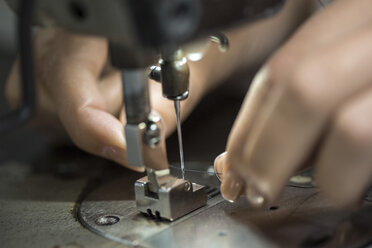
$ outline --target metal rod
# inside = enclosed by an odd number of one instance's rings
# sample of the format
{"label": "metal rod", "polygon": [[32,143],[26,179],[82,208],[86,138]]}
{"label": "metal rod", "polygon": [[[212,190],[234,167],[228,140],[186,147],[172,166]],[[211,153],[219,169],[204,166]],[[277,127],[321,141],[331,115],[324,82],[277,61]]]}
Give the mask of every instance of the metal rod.
{"label": "metal rod", "polygon": [[182,136],[181,126],[180,111],[180,102],[179,100],[175,100],[174,103],[176,113],[177,123],[177,128],[178,140],[180,155],[180,162],[181,166],[182,178],[183,180],[185,178],[185,174],[184,159],[183,145]]}
{"label": "metal rod", "polygon": [[134,69],[132,70],[125,70],[122,72],[123,88],[123,93],[126,113],[127,123],[130,124],[138,124],[144,121],[146,121],[151,110],[149,97],[148,78],[145,69]]}

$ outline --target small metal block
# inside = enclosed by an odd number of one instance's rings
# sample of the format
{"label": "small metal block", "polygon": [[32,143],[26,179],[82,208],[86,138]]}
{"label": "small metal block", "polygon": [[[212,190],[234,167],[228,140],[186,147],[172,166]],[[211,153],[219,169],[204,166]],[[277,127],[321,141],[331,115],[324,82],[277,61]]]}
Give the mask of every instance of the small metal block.
{"label": "small metal block", "polygon": [[153,192],[149,190],[149,183],[148,177],[144,177],[136,181],[135,186],[135,191],[136,205],[138,210],[143,213],[158,218],[166,219],[172,221],[185,215],[207,204],[207,195],[206,188],[201,185],[189,182],[189,181],[177,178],[174,177],[174,180],[168,180],[165,184],[159,185],[158,192]]}

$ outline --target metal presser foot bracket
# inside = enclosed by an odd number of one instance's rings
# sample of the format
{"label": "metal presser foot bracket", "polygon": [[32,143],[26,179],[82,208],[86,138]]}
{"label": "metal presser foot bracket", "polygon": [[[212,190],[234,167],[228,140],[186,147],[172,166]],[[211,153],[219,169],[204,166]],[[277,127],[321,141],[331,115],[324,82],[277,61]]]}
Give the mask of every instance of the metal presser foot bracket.
{"label": "metal presser foot bracket", "polygon": [[206,189],[203,185],[196,184],[184,179],[177,178],[169,174],[169,169],[154,171],[156,170],[147,169],[147,176],[140,179],[135,182],[135,196],[137,209],[144,214],[161,219],[166,219],[172,221],[189,213],[205,205],[207,201],[207,196]]}

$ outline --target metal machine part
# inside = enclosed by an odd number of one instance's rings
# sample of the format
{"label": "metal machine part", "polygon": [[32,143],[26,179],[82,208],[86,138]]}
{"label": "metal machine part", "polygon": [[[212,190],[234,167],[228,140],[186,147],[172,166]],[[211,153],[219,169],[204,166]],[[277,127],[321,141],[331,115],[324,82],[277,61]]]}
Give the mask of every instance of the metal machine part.
{"label": "metal machine part", "polygon": [[127,146],[128,161],[131,165],[143,167],[148,167],[150,166],[155,169],[163,169],[168,167],[168,163],[166,155],[164,135],[162,135],[161,118],[159,115],[151,111],[147,76],[145,70],[139,69],[132,70],[125,70],[122,74],[125,106],[127,122],[125,126],[125,132],[127,144],[131,144]]}
{"label": "metal machine part", "polygon": [[[148,75],[150,79],[162,83],[163,96],[171,100],[183,100],[187,98],[189,93],[189,81],[190,73],[187,58],[187,54],[181,49],[171,50],[167,49],[162,52],[162,56],[159,62],[159,66],[151,66],[150,71]],[[214,42],[219,44],[219,50],[222,52],[226,52],[229,47],[229,41],[226,35],[220,32],[216,33],[216,34],[209,36],[209,41]],[[200,59],[204,54],[200,54]],[[201,43],[207,43],[207,41]]]}
{"label": "metal machine part", "polygon": [[226,36],[222,33],[219,32],[215,34],[210,36],[209,38],[211,41],[219,44],[219,48],[221,52],[226,52],[228,50],[230,45],[227,36]]}
{"label": "metal machine part", "polygon": [[[202,166],[201,168],[200,163],[201,162],[192,162],[188,161],[185,163],[187,168],[185,169],[184,174],[184,179],[185,179],[198,184],[204,185],[211,188],[218,188],[219,190],[221,183],[217,176],[216,176],[213,165],[207,166],[209,167]],[[177,164],[173,164],[169,166],[170,170],[170,174],[176,177],[182,177],[182,170],[181,170],[179,165]]]}
{"label": "metal machine part", "polygon": [[[133,191],[128,191],[123,194],[122,188],[130,188],[136,175],[125,174],[121,177],[103,183],[83,197],[78,209],[78,219],[87,229],[102,236],[128,246],[135,247],[248,247],[277,247],[366,247],[367,242],[371,242],[372,225],[371,227],[371,203],[365,201],[361,210],[354,212],[337,208],[326,200],[316,187],[312,188],[306,188],[287,186],[280,200],[274,205],[269,208],[261,209],[254,209],[243,196],[234,204],[224,201],[220,194],[208,199],[206,206],[198,209],[183,217],[172,222],[159,220],[154,217],[145,217],[137,212]],[[208,165],[199,163],[197,167],[206,169]]]}
{"label": "metal machine part", "polygon": [[177,49],[176,51],[171,51],[166,50],[162,53],[162,57],[159,62],[160,66],[154,66],[150,68],[149,77],[154,80],[162,83],[162,88],[163,96],[169,99],[174,101],[177,125],[178,141],[179,147],[180,161],[182,173],[182,179],[184,179],[184,156],[182,138],[181,124],[180,109],[180,100],[183,100],[187,98],[189,93],[189,78],[190,74],[186,56],[185,57],[181,49]]}
{"label": "metal machine part", "polygon": [[186,56],[183,53],[181,49],[177,49],[176,51],[172,52],[168,52],[162,53],[162,57],[159,61],[159,66],[151,66],[149,74],[148,73],[149,78],[162,84],[162,88],[163,96],[171,100],[183,100],[187,98],[189,93],[189,76],[190,74]]}
{"label": "metal machine part", "polygon": [[[180,105],[179,101],[187,98],[189,93],[189,78],[190,74],[187,59],[181,49],[176,49],[174,44],[160,46],[161,56],[159,63],[160,67],[152,67],[149,77],[161,82],[162,88],[163,96],[174,101],[177,120],[177,129],[179,145],[180,160],[182,175],[182,179],[178,179],[170,175],[168,170],[159,171],[157,172],[149,168],[150,163],[152,168],[157,169],[164,168],[164,163],[168,163],[165,155],[165,150],[161,150],[165,146],[160,146],[161,138],[161,132],[159,127],[160,117],[150,117],[151,110],[147,80],[144,74],[143,70],[131,70],[123,73],[123,80],[124,98],[127,120],[125,131],[128,148],[128,162],[134,165],[146,167],[148,176],[138,180],[135,184],[135,192],[137,209],[142,212],[172,221],[206,204],[206,195],[203,186],[184,180],[185,170],[184,163],[182,137],[180,111]],[[222,34],[210,37],[212,40],[219,43],[221,51],[226,51],[229,45],[227,37]],[[127,62],[117,61],[117,55],[122,53],[115,52],[112,56],[112,61],[115,66],[124,67],[128,66]],[[154,158],[148,155],[157,153],[163,154],[160,161],[152,162]],[[146,59],[142,59],[136,65],[142,67],[146,62],[150,52],[146,53]],[[111,43],[111,51],[126,48]],[[197,14],[197,10],[193,8],[193,14]],[[151,161],[147,164],[147,160],[151,158]],[[142,55],[138,58],[144,58]]]}
{"label": "metal machine part", "polygon": [[207,196],[206,189],[204,186],[193,183],[187,180],[176,178],[169,174],[169,168],[165,170],[147,170],[147,177],[144,177],[136,181],[135,186],[135,190],[136,206],[139,211],[149,216],[173,221],[205,205],[207,201]]}
{"label": "metal machine part", "polygon": [[181,126],[181,119],[180,100],[176,99],[174,102],[175,111],[176,115],[177,127],[178,145],[180,157],[180,162],[182,174],[182,179],[185,179],[184,175],[185,173],[184,154],[183,146],[183,142]]}
{"label": "metal machine part", "polygon": [[131,70],[124,70],[122,74],[123,88],[123,93],[125,101],[126,120],[128,124],[135,124],[147,121],[149,115],[151,111],[147,78],[145,74],[143,69],[133,69]]}
{"label": "metal machine part", "polygon": [[[161,135],[161,116],[151,113],[147,77],[144,70],[137,69],[135,70],[125,70],[122,75],[125,105],[127,120],[125,127],[125,133],[128,146],[127,145],[128,162],[133,165],[147,168],[147,176],[136,181],[135,186],[135,194],[137,209],[141,212],[172,221],[192,211],[205,205],[207,197],[204,186],[194,184],[189,181],[171,176],[168,169],[160,170],[166,168],[168,164],[165,152],[164,136]],[[187,74],[181,78],[177,77],[177,73],[166,78],[165,83],[169,81],[170,85],[186,85],[186,93],[188,88],[188,72],[186,57],[183,57],[182,66],[186,66],[187,70]],[[188,94],[183,94],[179,95],[172,95],[177,102]],[[175,60],[174,66],[178,66],[179,62]],[[170,81],[173,77],[176,81]],[[180,74],[185,74],[181,70]],[[179,117],[177,122],[180,124]]]}
{"label": "metal machine part", "polygon": [[187,98],[189,91],[189,77],[190,73],[186,58],[181,50],[179,49],[174,52],[167,53],[167,52],[162,53],[162,57],[159,62],[161,70],[161,82],[162,84],[163,96],[169,99],[174,100],[183,100]]}
{"label": "metal machine part", "polygon": [[154,80],[162,83],[162,88],[163,96],[169,99],[174,101],[177,125],[178,140],[180,157],[180,161],[182,173],[182,179],[184,179],[184,158],[182,138],[181,124],[180,109],[180,101],[186,99],[189,93],[189,78],[190,74],[186,56],[183,53],[181,49],[178,49],[174,51],[165,50],[162,54],[162,57],[159,62],[160,66],[156,66],[150,67],[149,77]]}
{"label": "metal machine part", "polygon": [[[182,133],[181,127],[180,100],[183,100],[187,98],[189,93],[189,80],[190,74],[186,56],[181,49],[174,50],[165,49],[162,53],[162,57],[159,62],[160,66],[154,66],[150,67],[149,77],[154,80],[162,83],[163,96],[174,101],[174,105],[176,114],[178,139],[182,179],[186,178],[185,177],[184,154],[183,148]],[[216,35],[210,36],[210,40],[218,43],[221,52],[226,52],[229,47],[229,40],[223,33],[217,33]]]}
{"label": "metal machine part", "polygon": [[294,187],[311,188],[316,186],[316,184],[313,177],[313,167],[311,167],[301,171],[295,175],[290,178],[288,184],[289,185]]}

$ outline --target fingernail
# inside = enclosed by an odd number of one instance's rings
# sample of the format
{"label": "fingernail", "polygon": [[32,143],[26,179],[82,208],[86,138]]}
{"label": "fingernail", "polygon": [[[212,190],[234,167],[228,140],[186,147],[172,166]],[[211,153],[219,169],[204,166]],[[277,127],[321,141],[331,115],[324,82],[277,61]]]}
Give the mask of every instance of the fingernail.
{"label": "fingernail", "polygon": [[214,161],[214,170],[215,174],[220,181],[222,181],[223,169],[224,165],[223,161],[224,162],[222,158],[226,155],[227,152],[225,152],[221,154],[216,157]]}
{"label": "fingernail", "polygon": [[246,187],[246,191],[245,193],[247,198],[251,205],[257,208],[258,208],[262,207],[265,203],[265,199],[261,193],[256,189],[256,187],[251,184],[250,184]]}
{"label": "fingernail", "polygon": [[144,167],[129,165],[127,161],[127,154],[125,150],[116,147],[108,146],[110,147],[105,147],[103,150],[103,156],[106,158],[111,160],[128,168],[139,172],[143,172],[144,171]]}
{"label": "fingernail", "polygon": [[225,173],[221,186],[221,191],[222,195],[226,200],[230,202],[234,202],[237,200],[241,193],[244,184],[241,178],[238,177],[233,171],[229,170]]}

